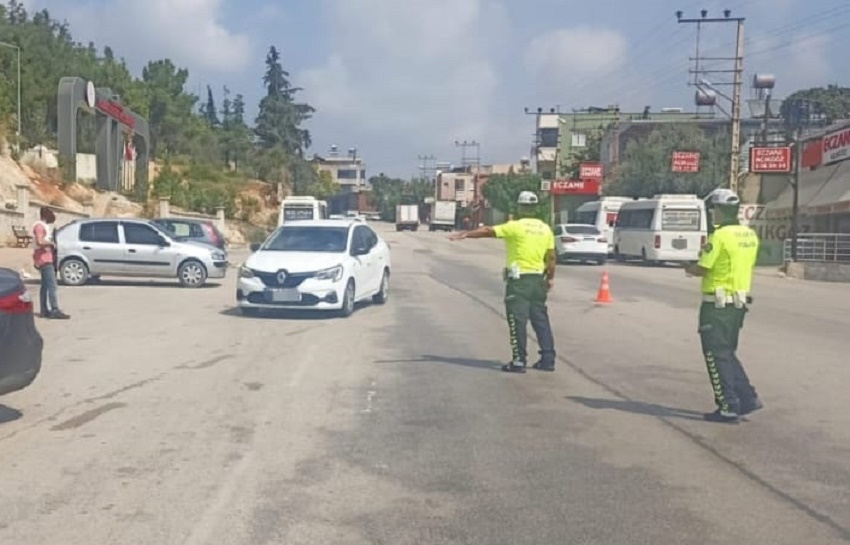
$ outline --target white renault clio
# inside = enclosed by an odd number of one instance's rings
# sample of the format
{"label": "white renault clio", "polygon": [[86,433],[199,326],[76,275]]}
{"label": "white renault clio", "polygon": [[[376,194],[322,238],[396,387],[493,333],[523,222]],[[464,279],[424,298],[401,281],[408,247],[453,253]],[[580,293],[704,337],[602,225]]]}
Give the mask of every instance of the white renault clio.
{"label": "white renault clio", "polygon": [[252,254],[240,268],[236,296],[240,311],[246,315],[257,315],[261,309],[305,309],[338,311],[342,316],[351,316],[356,303],[368,299],[381,305],[388,299],[391,264],[389,245],[368,225],[356,220],[327,220],[288,221],[272,233],[262,245],[252,245]]}

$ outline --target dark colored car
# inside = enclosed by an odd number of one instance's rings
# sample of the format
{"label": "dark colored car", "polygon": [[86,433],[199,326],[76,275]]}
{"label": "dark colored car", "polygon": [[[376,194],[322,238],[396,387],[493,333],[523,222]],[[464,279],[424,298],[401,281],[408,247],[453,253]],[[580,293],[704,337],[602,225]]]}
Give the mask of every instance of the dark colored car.
{"label": "dark colored car", "polygon": [[226,250],[226,241],[224,236],[216,226],[214,222],[210,220],[178,218],[160,218],[150,220],[169,233],[176,239],[182,241],[199,242],[211,245],[222,250]]}
{"label": "dark colored car", "polygon": [[0,395],[4,395],[27,387],[33,382],[41,369],[43,346],[43,340],[36,328],[33,311],[33,305],[28,292],[19,274],[11,269],[0,268]]}

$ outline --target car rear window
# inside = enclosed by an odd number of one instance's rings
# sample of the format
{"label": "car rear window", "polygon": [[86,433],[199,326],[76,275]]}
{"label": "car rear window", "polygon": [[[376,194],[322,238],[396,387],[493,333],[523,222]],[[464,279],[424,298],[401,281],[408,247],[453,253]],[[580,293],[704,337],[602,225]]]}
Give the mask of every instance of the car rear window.
{"label": "car rear window", "polygon": [[569,234],[584,235],[597,235],[601,234],[599,230],[595,227],[591,226],[575,225],[565,227],[566,232]]}

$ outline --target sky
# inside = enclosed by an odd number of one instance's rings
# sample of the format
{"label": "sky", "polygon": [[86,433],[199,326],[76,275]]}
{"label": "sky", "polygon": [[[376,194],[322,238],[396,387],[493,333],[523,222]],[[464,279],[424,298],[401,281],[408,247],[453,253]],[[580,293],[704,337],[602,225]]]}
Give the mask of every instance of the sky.
{"label": "sky", "polygon": [[[682,10],[685,18],[697,18],[702,8],[718,18],[728,8],[734,17],[745,17],[745,98],[750,98],[749,83],[756,72],[776,75],[775,96],[780,98],[798,89],[831,84],[849,85],[850,63],[845,52],[850,34],[850,1],[836,0],[392,0],[24,0],[28,9],[48,9],[54,19],[66,20],[76,41],[111,47],[137,77],[148,61],[167,57],[190,72],[188,91],[202,95],[209,84],[220,101],[222,86],[245,95],[251,117],[261,96],[265,54],[271,45],[277,46],[293,84],[304,89],[300,97],[318,110],[308,126],[314,139],[309,153],[325,154],[332,144],[343,150],[356,147],[371,176],[380,173],[407,178],[416,173],[423,155],[459,165],[463,151],[455,142],[477,142],[482,163],[515,163],[530,153],[535,119],[523,109],[573,109],[618,104],[623,111],[677,107],[693,110],[694,88],[688,86],[696,42],[696,25],[677,23],[675,11]],[[701,51],[704,56],[728,58],[735,56],[735,24],[701,25]],[[704,69],[731,70],[731,60],[705,63]],[[717,84],[732,81],[729,72],[702,76]],[[729,112],[729,103],[720,98],[720,104]],[[728,95],[732,87],[716,87]]]}

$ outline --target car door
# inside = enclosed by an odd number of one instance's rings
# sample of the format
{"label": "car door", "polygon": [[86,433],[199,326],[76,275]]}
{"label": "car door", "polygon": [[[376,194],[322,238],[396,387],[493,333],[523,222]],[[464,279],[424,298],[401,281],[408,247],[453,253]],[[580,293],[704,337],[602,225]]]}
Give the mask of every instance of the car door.
{"label": "car door", "polygon": [[373,257],[369,252],[361,255],[354,255],[356,250],[360,248],[368,249],[368,240],[363,226],[356,226],[353,231],[351,245],[354,273],[356,288],[356,297],[359,299],[366,296],[374,290],[371,286],[372,282],[371,273]]}
{"label": "car door", "polygon": [[164,237],[152,227],[142,223],[122,222],[122,227],[124,238],[124,257],[127,273],[136,276],[173,276],[176,272],[176,257]]}
{"label": "car door", "polygon": [[380,289],[383,271],[387,261],[386,243],[382,241],[370,227],[364,225],[364,236],[366,240],[366,245],[369,250],[369,293],[375,293]]}
{"label": "car door", "polygon": [[78,250],[88,262],[90,273],[94,275],[124,272],[124,250],[120,240],[117,221],[102,220],[86,222],[80,225],[79,232],[79,243]]}

